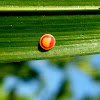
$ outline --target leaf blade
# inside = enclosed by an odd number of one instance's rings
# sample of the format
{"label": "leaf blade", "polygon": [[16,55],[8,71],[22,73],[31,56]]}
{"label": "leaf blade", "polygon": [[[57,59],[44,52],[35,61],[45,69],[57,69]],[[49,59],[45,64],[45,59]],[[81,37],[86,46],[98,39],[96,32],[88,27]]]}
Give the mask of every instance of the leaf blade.
{"label": "leaf blade", "polygon": [[[11,16],[5,17],[1,16],[0,23],[1,23],[0,30],[0,62],[6,62],[31,60],[42,59],[48,59],[62,57],[77,56],[91,54],[95,54],[100,53],[100,15],[63,15],[59,16]],[[51,34],[55,37],[56,41],[56,43],[55,47],[47,52],[40,52],[38,49],[38,45],[40,37],[45,34]]]}

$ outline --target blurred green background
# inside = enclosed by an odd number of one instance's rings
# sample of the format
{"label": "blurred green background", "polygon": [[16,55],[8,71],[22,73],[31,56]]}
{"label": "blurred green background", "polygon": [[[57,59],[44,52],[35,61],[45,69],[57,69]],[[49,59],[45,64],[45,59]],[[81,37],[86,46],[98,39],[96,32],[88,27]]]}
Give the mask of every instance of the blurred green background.
{"label": "blurred green background", "polygon": [[0,63],[0,100],[100,100],[100,55],[98,54],[99,55],[82,56],[78,57],[66,58],[57,59],[47,60],[38,60],[23,62],[4,63]]}

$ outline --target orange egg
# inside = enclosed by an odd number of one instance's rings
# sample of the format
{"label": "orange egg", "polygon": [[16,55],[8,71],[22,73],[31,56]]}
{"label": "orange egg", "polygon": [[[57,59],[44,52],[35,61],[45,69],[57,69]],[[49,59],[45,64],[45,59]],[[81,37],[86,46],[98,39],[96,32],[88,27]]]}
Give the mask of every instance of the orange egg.
{"label": "orange egg", "polygon": [[50,34],[47,34],[43,35],[40,39],[40,45],[44,50],[48,50],[52,48],[53,46],[54,48],[55,42],[55,38]]}

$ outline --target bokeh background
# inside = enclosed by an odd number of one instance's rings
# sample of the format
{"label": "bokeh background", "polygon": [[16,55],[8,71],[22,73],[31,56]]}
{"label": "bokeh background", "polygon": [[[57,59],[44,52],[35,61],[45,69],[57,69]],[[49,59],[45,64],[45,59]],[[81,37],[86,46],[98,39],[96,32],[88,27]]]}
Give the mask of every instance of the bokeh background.
{"label": "bokeh background", "polygon": [[22,62],[4,63],[0,63],[0,100],[100,100],[100,54],[95,55],[83,56],[68,58],[55,59],[47,60],[38,60]]}

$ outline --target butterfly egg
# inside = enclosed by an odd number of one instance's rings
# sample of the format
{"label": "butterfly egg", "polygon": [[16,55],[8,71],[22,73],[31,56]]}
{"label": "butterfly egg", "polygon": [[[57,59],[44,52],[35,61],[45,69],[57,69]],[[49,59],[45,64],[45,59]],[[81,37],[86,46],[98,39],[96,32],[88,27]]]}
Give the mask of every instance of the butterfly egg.
{"label": "butterfly egg", "polygon": [[52,48],[53,46],[54,48],[55,42],[55,38],[50,34],[47,34],[43,35],[40,39],[40,45],[44,50],[48,50]]}

